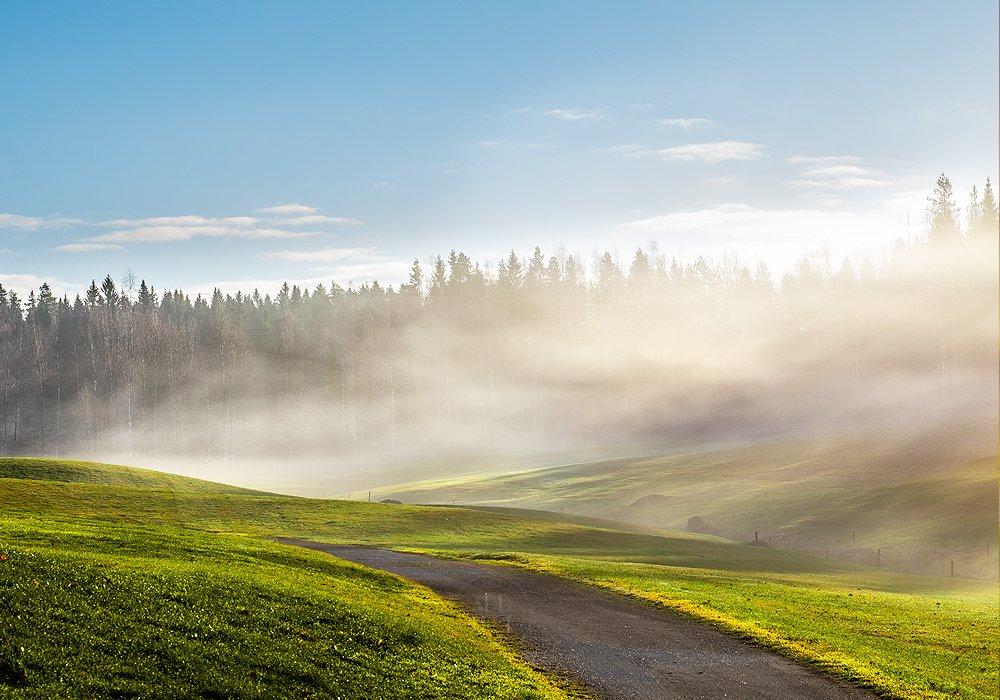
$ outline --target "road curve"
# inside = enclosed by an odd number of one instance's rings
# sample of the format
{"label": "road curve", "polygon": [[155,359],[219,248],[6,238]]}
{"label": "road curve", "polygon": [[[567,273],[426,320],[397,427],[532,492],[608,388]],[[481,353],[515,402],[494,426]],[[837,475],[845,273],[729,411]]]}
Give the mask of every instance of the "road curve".
{"label": "road curve", "polygon": [[738,639],[695,619],[602,589],[517,568],[455,561],[365,546],[344,546],[281,538],[281,542],[314,549],[413,580],[454,601],[476,617],[506,627],[518,642],[519,652],[533,665],[570,675],[599,695],[610,700],[653,700],[703,698],[810,700],[875,699],[875,695],[807,668],[762,647]]}

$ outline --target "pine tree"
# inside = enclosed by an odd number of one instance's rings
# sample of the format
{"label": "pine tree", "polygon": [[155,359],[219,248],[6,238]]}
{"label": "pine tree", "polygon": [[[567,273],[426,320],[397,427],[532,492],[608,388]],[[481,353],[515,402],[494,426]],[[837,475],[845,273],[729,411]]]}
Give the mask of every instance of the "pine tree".
{"label": "pine tree", "polygon": [[979,216],[975,230],[975,234],[980,237],[995,241],[997,237],[998,229],[998,207],[990,179],[987,177],[983,190],[982,198],[979,204]]}
{"label": "pine tree", "polygon": [[545,276],[545,262],[540,247],[536,246],[529,262],[528,269],[525,275],[525,285],[535,288],[542,287]]}
{"label": "pine tree", "polygon": [[418,259],[414,259],[409,275],[408,282],[401,286],[400,292],[407,295],[415,296],[418,300],[422,297],[423,289],[423,273]]}
{"label": "pine tree", "polygon": [[101,288],[101,292],[105,305],[113,310],[118,307],[120,302],[120,298],[113,280],[110,275],[107,275],[102,284]]}
{"label": "pine tree", "polygon": [[56,302],[47,283],[43,283],[39,289],[39,293],[36,314],[36,318],[39,325],[47,330],[52,324],[56,314]]}
{"label": "pine tree", "polygon": [[979,221],[981,217],[981,205],[979,201],[977,188],[974,184],[970,189],[969,202],[967,209],[967,231],[970,235],[978,226]]}
{"label": "pine tree", "polygon": [[629,285],[637,288],[641,288],[649,284],[652,280],[652,269],[647,254],[641,249],[637,249],[630,268],[629,275]]}
{"label": "pine tree", "polygon": [[545,281],[548,286],[555,287],[559,285],[562,277],[562,273],[560,268],[559,261],[555,255],[549,257],[549,260],[545,272]]}
{"label": "pine tree", "polygon": [[86,293],[87,303],[89,307],[95,307],[103,303],[103,298],[99,289],[96,284],[96,281],[92,279],[91,284]]}
{"label": "pine tree", "polygon": [[508,257],[500,262],[498,272],[498,281],[501,286],[511,290],[517,289],[521,287],[523,280],[523,266],[515,251],[512,249]]}
{"label": "pine tree", "polygon": [[447,285],[447,274],[445,264],[441,256],[437,256],[434,262],[434,266],[430,282],[430,288],[429,292],[432,296],[436,296],[442,292]]}
{"label": "pine tree", "polygon": [[155,305],[155,301],[149,288],[145,280],[143,279],[140,284],[137,300],[139,307],[147,311]]}
{"label": "pine tree", "polygon": [[927,215],[930,226],[929,241],[932,245],[945,245],[953,243],[960,235],[957,214],[951,182],[943,172],[937,180],[933,193],[928,199],[929,203]]}

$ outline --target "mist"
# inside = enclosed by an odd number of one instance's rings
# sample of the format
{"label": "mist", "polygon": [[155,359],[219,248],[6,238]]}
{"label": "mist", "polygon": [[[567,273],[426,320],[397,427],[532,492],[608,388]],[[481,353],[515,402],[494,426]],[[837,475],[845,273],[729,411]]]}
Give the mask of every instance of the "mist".
{"label": "mist", "polygon": [[44,287],[21,308],[15,294],[3,293],[0,423],[3,452],[80,456],[142,464],[250,485],[326,494],[466,471],[519,456],[600,446],[656,445],[663,450],[698,443],[729,443],[836,428],[932,424],[964,415],[995,417],[997,410],[997,236],[985,213],[962,233],[955,218],[935,223],[933,209],[928,239],[897,245],[878,259],[833,260],[827,255],[804,257],[793,271],[776,281],[763,264],[748,265],[733,256],[681,262],[650,245],[623,263],[604,252],[587,265],[577,257],[537,250],[526,260],[513,253],[492,274],[460,252],[437,259],[425,270],[415,261],[409,283],[393,290],[374,282],[357,287],[285,288],[273,299],[254,292],[191,298],[180,291],[159,292],[145,281],[93,285],[85,298],[54,299]]}

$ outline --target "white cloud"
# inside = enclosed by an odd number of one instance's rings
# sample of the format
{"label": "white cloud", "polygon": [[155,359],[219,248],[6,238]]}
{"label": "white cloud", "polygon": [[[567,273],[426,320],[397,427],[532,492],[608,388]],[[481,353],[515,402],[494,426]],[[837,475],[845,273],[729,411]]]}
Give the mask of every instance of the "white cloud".
{"label": "white cloud", "polygon": [[794,187],[833,190],[849,190],[883,188],[898,186],[900,182],[878,171],[858,164],[862,159],[855,156],[827,156],[813,157],[797,156],[787,160],[791,164],[807,165],[790,184]]}
{"label": "white cloud", "polygon": [[370,248],[328,248],[308,250],[276,250],[263,253],[260,257],[294,263],[313,263],[312,271],[327,274],[330,279],[344,286],[377,279],[383,284],[396,284],[406,281],[409,275],[410,265],[409,261],[383,256]]}
{"label": "white cloud", "polygon": [[359,219],[346,217],[334,217],[318,214],[299,216],[282,221],[285,225],[294,226],[311,225],[328,224],[336,226],[349,227],[354,227],[362,225],[363,221]]}
{"label": "white cloud", "polygon": [[567,121],[578,121],[594,119],[600,119],[603,115],[601,110],[593,109],[552,108],[544,111],[543,114]]}
{"label": "white cloud", "polygon": [[520,149],[536,149],[545,148],[545,144],[538,142],[517,142],[504,139],[494,139],[492,140],[482,140],[474,142],[473,145],[480,148],[497,148]]}
{"label": "white cloud", "polygon": [[840,163],[848,163],[859,162],[863,159],[857,156],[845,155],[819,156],[796,155],[786,159],[786,163],[794,165],[810,165]]}
{"label": "white cloud", "polygon": [[55,251],[66,253],[80,253],[104,251],[119,250],[124,249],[121,245],[109,243],[72,243],[58,246],[54,248]]}
{"label": "white cloud", "polygon": [[112,232],[86,238],[83,242],[102,243],[173,242],[190,240],[197,237],[213,237],[259,239],[266,238],[291,239],[319,235],[319,232],[290,231],[286,229],[237,226],[227,225],[221,222],[216,224],[187,226],[179,225],[167,225],[149,226]]}
{"label": "white cloud", "polygon": [[32,230],[31,231],[47,228],[59,228],[83,223],[81,220],[54,216],[46,217],[37,217],[6,213],[0,213],[0,229]]}
{"label": "white cloud", "polygon": [[701,127],[708,127],[716,125],[712,119],[696,117],[694,118],[669,118],[661,119],[659,123],[665,126],[675,126],[685,130],[690,130]]}
{"label": "white cloud", "polygon": [[298,215],[313,214],[317,211],[316,207],[294,203],[271,206],[262,208],[255,210],[259,213],[271,215]]}
{"label": "white cloud", "polygon": [[116,219],[97,223],[97,225],[119,228],[156,227],[163,226],[201,226],[215,224],[230,226],[252,226],[258,221],[255,217],[239,216],[214,218],[198,215],[182,215],[180,216],[171,216],[151,217],[136,219]]}
{"label": "white cloud", "polygon": [[888,211],[857,213],[804,209],[763,209],[740,203],[731,203],[702,209],[666,213],[626,223],[619,227],[618,234],[640,242],[657,239],[665,251],[682,251],[687,255],[717,255],[725,251],[737,253],[744,260],[762,259],[778,272],[788,269],[801,255],[826,248],[836,257],[879,251],[896,240],[906,237],[907,231],[899,218]]}
{"label": "white cloud", "polygon": [[653,151],[653,157],[664,160],[671,160],[688,162],[693,161],[700,161],[708,163],[716,163],[729,160],[751,160],[763,156],[763,146],[759,144],[736,141],[720,141],[722,142],[698,143],[689,144]]}
{"label": "white cloud", "polygon": [[36,230],[41,227],[45,219],[14,214],[4,213],[0,213],[0,228],[4,228],[26,230]]}
{"label": "white cloud", "polygon": [[794,180],[790,183],[793,187],[822,189],[824,188],[838,190],[883,188],[896,186],[898,182],[878,177],[868,177],[846,176],[826,179],[816,179],[802,178]]}
{"label": "white cloud", "polygon": [[279,250],[263,252],[260,257],[291,262],[326,263],[338,262],[349,258],[368,257],[376,257],[370,249],[364,248],[327,248],[315,250]]}
{"label": "white cloud", "polygon": [[609,153],[621,155],[638,157],[649,154],[653,151],[646,146],[639,144],[623,144],[614,146],[596,148],[592,149],[594,152],[605,153]]}
{"label": "white cloud", "polygon": [[870,174],[872,171],[857,165],[843,164],[833,164],[807,168],[800,174],[804,177],[812,177],[831,178],[851,176],[861,176]]}
{"label": "white cloud", "polygon": [[24,301],[32,290],[36,292],[42,283],[48,283],[52,292],[57,298],[66,295],[72,297],[82,289],[81,285],[74,284],[50,277],[42,277],[31,274],[0,273],[0,284],[8,290],[16,292]]}
{"label": "white cloud", "polygon": [[[78,244],[102,245],[128,243],[185,241],[199,237],[211,237],[257,239],[267,238],[280,239],[293,239],[320,235],[325,227],[353,227],[362,225],[363,221],[355,218],[330,216],[318,213],[315,207],[298,204],[288,204],[256,210],[266,216],[239,215],[220,217],[211,217],[197,214],[138,218],[123,218],[101,221],[83,222],[87,227],[113,229],[109,231],[82,239]],[[317,229],[310,231],[298,230],[305,225]],[[71,252],[82,252],[84,248],[78,247]]]}
{"label": "white cloud", "polygon": [[600,149],[600,151],[620,154],[629,157],[667,161],[717,163],[731,160],[746,161],[762,157],[765,148],[760,144],[737,141],[721,141],[719,142],[695,143],[660,149],[656,149],[636,144],[628,144]]}
{"label": "white cloud", "polygon": [[384,259],[379,261],[347,263],[339,265],[325,266],[314,268],[317,272],[326,272],[335,281],[342,285],[357,284],[376,279],[383,285],[391,284],[395,285],[404,282],[408,279],[411,263],[403,260],[393,259]]}

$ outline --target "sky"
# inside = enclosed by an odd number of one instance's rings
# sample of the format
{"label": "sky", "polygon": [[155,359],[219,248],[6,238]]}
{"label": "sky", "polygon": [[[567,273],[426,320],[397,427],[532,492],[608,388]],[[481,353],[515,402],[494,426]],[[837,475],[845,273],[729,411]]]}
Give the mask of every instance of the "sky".
{"label": "sky", "polygon": [[904,3],[699,2],[157,3],[5,3],[0,10],[0,283],[23,292],[47,280],[57,292],[72,294],[107,274],[121,281],[128,272],[161,288],[273,291],[283,279],[306,284],[404,281],[411,262],[461,249],[489,267],[511,250],[527,255],[535,245],[592,259],[596,250],[612,249],[626,265],[636,248],[655,241],[660,251],[683,260],[726,253],[786,270],[800,255],[827,250],[835,257],[877,250],[889,241],[921,234],[925,199],[939,172],[947,171],[963,201],[970,186],[998,175],[998,16],[994,0],[961,0],[947,4],[911,0]]}

